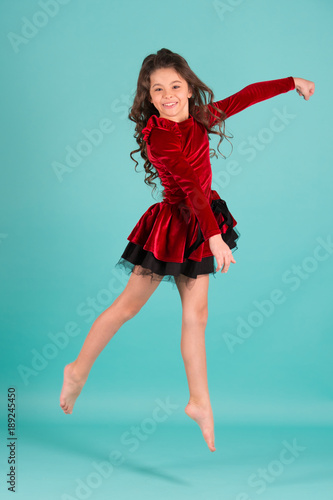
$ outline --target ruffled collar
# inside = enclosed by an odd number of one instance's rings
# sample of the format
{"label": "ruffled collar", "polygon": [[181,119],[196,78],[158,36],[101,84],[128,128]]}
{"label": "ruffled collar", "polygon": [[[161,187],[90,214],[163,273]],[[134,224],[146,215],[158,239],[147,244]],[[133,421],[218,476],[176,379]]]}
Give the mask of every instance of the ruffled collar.
{"label": "ruffled collar", "polygon": [[166,119],[168,118],[162,118],[165,120],[170,121],[174,123],[176,123],[181,126],[183,124],[193,120],[193,118],[191,114],[189,114],[189,118],[181,121],[182,122],[175,122],[172,120]]}
{"label": "ruffled collar", "polygon": [[156,127],[159,128],[163,128],[172,131],[181,137],[182,136],[181,131],[182,128],[192,124],[193,120],[193,116],[189,113],[189,118],[184,120],[180,122],[176,122],[166,118],[157,116],[158,115],[153,115],[148,119],[146,127],[144,127],[142,131],[143,135],[143,139],[148,142],[151,130]]}

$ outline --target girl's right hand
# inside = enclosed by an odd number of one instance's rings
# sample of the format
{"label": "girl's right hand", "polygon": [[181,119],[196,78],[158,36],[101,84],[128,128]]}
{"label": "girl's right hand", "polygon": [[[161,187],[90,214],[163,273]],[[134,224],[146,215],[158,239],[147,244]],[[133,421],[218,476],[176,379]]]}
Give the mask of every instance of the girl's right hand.
{"label": "girl's right hand", "polygon": [[299,78],[295,78],[294,76],[295,88],[298,94],[304,98],[305,100],[309,100],[312,95],[313,95],[315,90],[315,86],[314,82],[305,79]]}
{"label": "girl's right hand", "polygon": [[229,270],[230,263],[236,263],[236,262],[229,247],[223,240],[221,234],[217,234],[209,238],[209,245],[210,249],[214,256],[217,262],[217,266],[216,271],[217,272],[221,269],[221,273],[225,273]]}

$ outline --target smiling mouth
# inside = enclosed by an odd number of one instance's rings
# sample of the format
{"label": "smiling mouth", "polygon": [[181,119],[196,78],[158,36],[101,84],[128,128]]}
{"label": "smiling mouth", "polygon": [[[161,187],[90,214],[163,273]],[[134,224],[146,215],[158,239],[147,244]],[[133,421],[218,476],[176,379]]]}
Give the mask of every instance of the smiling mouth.
{"label": "smiling mouth", "polygon": [[176,101],[175,103],[166,103],[162,105],[167,108],[172,108],[176,106],[177,105]]}

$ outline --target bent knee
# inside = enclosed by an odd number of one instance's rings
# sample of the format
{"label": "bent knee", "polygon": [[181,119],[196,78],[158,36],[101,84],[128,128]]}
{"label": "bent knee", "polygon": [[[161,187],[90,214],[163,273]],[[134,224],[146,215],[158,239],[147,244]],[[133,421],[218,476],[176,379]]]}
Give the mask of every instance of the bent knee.
{"label": "bent knee", "polygon": [[124,321],[127,321],[137,315],[139,311],[140,311],[143,305],[144,304],[140,301],[136,301],[131,300],[131,301],[118,302],[118,308],[122,317]]}
{"label": "bent knee", "polygon": [[142,308],[142,304],[137,304],[139,305],[133,305],[126,309],[124,315],[127,320],[130,319],[131,319],[136,316],[141,309]]}

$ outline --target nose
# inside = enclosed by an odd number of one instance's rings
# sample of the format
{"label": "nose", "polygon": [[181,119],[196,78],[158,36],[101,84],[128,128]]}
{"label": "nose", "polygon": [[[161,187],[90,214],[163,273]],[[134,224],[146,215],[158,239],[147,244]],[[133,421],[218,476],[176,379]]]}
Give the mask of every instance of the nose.
{"label": "nose", "polygon": [[163,98],[172,97],[172,93],[168,93],[170,92],[166,90],[163,92]]}

